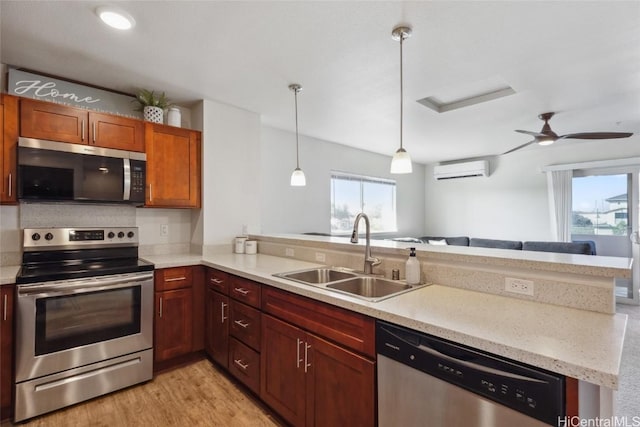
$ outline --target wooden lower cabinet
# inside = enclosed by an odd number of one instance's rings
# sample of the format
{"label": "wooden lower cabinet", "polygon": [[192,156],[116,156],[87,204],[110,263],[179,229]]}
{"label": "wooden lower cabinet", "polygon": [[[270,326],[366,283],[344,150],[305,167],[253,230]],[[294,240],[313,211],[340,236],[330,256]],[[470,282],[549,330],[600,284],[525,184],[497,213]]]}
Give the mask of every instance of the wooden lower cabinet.
{"label": "wooden lower cabinet", "polygon": [[13,325],[14,291],[15,287],[12,285],[5,285],[0,287],[0,420],[8,419],[12,416],[13,376],[13,346],[14,342],[13,335]]}
{"label": "wooden lower cabinet", "polygon": [[262,348],[261,353],[262,371],[260,397],[287,421],[296,426],[333,426],[338,425],[361,426],[371,426],[375,424],[375,388],[374,384],[375,362],[269,315],[263,315],[262,324]]}
{"label": "wooden lower cabinet", "polygon": [[192,310],[193,306],[192,301],[192,289],[188,288],[160,292],[156,292],[155,305],[156,315],[155,319],[154,356],[154,360],[157,362],[165,361],[175,357],[191,353],[192,349],[192,333],[193,323]]}
{"label": "wooden lower cabinet", "polygon": [[224,367],[228,369],[229,337],[229,297],[209,287],[206,291],[206,305],[205,316],[206,320],[205,331],[205,349],[208,355],[215,361]]}
{"label": "wooden lower cabinet", "polygon": [[229,340],[229,361],[228,365],[230,373],[233,375],[255,393],[258,394],[260,390],[260,354],[236,338],[232,337]]}

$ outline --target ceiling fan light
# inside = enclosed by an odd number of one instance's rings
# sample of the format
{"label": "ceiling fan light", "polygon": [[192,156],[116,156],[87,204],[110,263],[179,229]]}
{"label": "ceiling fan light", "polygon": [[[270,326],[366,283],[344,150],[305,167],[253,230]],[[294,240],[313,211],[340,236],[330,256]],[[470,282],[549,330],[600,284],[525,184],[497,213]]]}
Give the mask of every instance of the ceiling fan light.
{"label": "ceiling fan light", "polygon": [[290,183],[291,186],[306,186],[306,178],[303,171],[298,167],[296,168],[295,168],[291,176]]}
{"label": "ceiling fan light", "polygon": [[412,173],[412,165],[411,158],[404,148],[399,148],[394,155],[392,159],[390,170],[390,174],[407,174]]}
{"label": "ceiling fan light", "polygon": [[539,145],[546,146],[553,144],[555,142],[555,138],[546,138],[542,139],[539,139],[538,142]]}

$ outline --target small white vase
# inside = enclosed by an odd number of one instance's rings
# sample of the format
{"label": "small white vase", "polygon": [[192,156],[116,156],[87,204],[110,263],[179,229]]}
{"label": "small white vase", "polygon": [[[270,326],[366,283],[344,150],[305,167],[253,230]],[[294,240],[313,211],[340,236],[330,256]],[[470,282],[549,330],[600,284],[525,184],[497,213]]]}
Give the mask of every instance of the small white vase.
{"label": "small white vase", "polygon": [[167,124],[171,126],[180,127],[181,125],[181,113],[179,109],[175,107],[173,107],[168,110]]}
{"label": "small white vase", "polygon": [[144,120],[152,122],[162,124],[163,122],[163,111],[161,108],[153,106],[145,106],[143,110]]}

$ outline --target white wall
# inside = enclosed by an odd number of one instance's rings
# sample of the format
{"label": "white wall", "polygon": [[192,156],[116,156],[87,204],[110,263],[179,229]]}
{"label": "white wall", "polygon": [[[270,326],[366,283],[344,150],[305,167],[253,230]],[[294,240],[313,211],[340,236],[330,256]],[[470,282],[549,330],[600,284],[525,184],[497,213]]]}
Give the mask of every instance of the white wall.
{"label": "white wall", "polygon": [[261,138],[261,195],[262,233],[275,233],[330,232],[330,178],[332,170],[392,179],[397,181],[396,195],[399,235],[420,235],[423,231],[425,202],[423,188],[425,176],[425,167],[414,162],[412,175],[390,175],[389,170],[391,157],[364,151],[302,135],[299,136],[300,166],[305,174],[307,182],[306,187],[290,187],[290,177],[296,163],[295,152],[295,134],[285,131],[263,126]]}
{"label": "white wall", "polygon": [[553,240],[551,229],[548,202],[546,175],[541,172],[541,167],[548,165],[640,156],[640,137],[635,136],[627,139],[600,141],[565,141],[549,147],[533,147],[502,156],[490,158],[491,174],[489,178],[468,178],[439,181],[433,180],[433,165],[427,165],[425,192],[426,205],[425,228],[428,235],[461,236],[514,240]]}
{"label": "white wall", "polygon": [[[203,138],[202,163],[203,186],[202,199],[202,209],[196,221],[195,230],[201,230],[202,242],[205,247],[214,245],[231,244],[234,237],[242,233],[245,225],[248,233],[257,233],[260,229],[260,117],[255,113],[212,101],[204,100],[201,107]],[[194,235],[194,241],[198,240],[197,231]]]}

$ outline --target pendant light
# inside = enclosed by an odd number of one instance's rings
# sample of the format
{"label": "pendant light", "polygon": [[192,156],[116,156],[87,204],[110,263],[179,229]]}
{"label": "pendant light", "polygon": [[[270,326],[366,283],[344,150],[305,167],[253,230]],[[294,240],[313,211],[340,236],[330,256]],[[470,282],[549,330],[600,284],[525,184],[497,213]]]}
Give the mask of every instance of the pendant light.
{"label": "pendant light", "polygon": [[298,115],[297,98],[298,92],[300,92],[302,88],[300,84],[289,84],[289,89],[293,91],[295,100],[295,118],[296,140],[296,167],[291,175],[290,186],[306,186],[306,179],[304,173],[299,166],[299,146],[298,123]]}
{"label": "pendant light", "polygon": [[400,41],[400,147],[393,156],[391,164],[390,173],[395,174],[407,174],[412,172],[412,165],[410,156],[403,147],[403,51],[402,47],[404,39],[409,38],[412,32],[411,27],[399,26],[392,30],[392,39]]}

